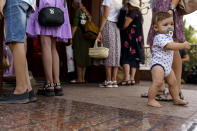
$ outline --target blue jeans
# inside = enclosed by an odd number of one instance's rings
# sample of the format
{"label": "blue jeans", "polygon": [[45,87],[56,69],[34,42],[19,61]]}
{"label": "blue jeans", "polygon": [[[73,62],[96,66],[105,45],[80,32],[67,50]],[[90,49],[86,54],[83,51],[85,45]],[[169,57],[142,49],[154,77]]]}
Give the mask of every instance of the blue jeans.
{"label": "blue jeans", "polygon": [[32,9],[26,2],[19,0],[7,0],[3,11],[4,11],[5,26],[6,32],[6,36],[5,40],[6,44],[10,43],[21,42],[19,43],[23,43],[25,42],[25,38],[26,30],[27,20],[32,11]]}

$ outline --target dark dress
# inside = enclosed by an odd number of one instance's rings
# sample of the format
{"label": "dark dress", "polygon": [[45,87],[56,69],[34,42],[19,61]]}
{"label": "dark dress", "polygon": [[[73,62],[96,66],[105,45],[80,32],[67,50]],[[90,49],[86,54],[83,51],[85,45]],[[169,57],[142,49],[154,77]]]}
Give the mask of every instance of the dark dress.
{"label": "dark dress", "polygon": [[85,67],[90,66],[90,59],[88,54],[90,45],[91,43],[92,42],[84,38],[83,33],[83,29],[81,23],[81,19],[83,12],[79,9],[74,12],[74,14],[72,24],[72,26],[77,26],[77,29],[73,37],[73,47],[74,57],[76,64],[80,66],[81,67]]}
{"label": "dark dress", "polygon": [[127,15],[127,16],[132,18],[133,20],[130,24],[126,29],[121,31],[121,65],[128,64],[131,66],[129,67],[134,67],[139,68],[139,62],[144,63],[144,58],[143,43],[144,45],[143,38],[142,21],[143,21],[141,13],[139,10],[131,10]]}

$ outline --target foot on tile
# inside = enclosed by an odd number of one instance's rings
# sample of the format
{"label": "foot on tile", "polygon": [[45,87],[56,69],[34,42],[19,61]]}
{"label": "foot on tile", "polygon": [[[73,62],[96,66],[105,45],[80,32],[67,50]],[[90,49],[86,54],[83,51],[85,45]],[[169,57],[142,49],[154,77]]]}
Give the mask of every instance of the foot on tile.
{"label": "foot on tile", "polygon": [[148,103],[148,105],[154,107],[158,107],[159,108],[163,106],[157,101],[155,100],[149,100]]}

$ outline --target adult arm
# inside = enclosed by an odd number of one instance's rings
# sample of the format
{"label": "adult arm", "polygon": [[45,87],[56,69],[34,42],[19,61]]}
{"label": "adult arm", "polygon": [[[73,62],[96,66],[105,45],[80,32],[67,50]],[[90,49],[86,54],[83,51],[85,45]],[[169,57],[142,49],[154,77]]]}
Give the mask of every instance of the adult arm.
{"label": "adult arm", "polygon": [[[79,9],[75,11],[74,14],[72,25],[71,32],[72,30],[72,37],[74,38],[75,33],[80,23],[80,14],[81,14]],[[70,40],[70,44],[73,44],[72,41],[73,40]]]}
{"label": "adult arm", "polygon": [[126,29],[137,16],[138,18],[137,13],[136,11],[128,11],[127,16],[125,18],[125,23],[123,27],[123,29]]}
{"label": "adult arm", "polygon": [[72,36],[74,36],[77,29],[77,26],[74,26],[71,28],[72,32]]}
{"label": "adult arm", "polygon": [[3,17],[3,9],[5,5],[6,1],[7,0],[0,0],[0,19],[4,18]]}
{"label": "adult arm", "polygon": [[[73,38],[77,29],[77,26],[72,26],[71,30],[72,32],[72,33]],[[71,40],[69,41],[71,46],[73,43],[72,39],[69,39]]]}
{"label": "adult arm", "polygon": [[[173,8],[176,8],[180,0],[172,0],[171,5],[169,5]],[[168,13],[172,15],[173,15],[173,11],[171,10],[169,10]]]}
{"label": "adult arm", "polygon": [[176,8],[179,2],[179,0],[172,0],[171,5],[171,7]]}
{"label": "adult arm", "polygon": [[123,27],[123,29],[126,29],[130,24],[133,20],[131,17],[126,17],[125,20],[126,18],[125,23]]}
{"label": "adult arm", "polygon": [[109,7],[108,6],[104,6],[104,12],[102,18],[100,27],[98,37],[97,35],[97,40],[100,42],[102,38],[102,37],[101,33],[106,23],[109,13]]}

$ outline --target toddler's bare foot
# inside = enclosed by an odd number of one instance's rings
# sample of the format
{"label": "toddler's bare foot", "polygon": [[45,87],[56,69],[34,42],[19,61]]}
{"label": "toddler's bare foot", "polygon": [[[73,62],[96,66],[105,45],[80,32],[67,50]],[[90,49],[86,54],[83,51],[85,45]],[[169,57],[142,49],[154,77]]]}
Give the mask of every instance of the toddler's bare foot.
{"label": "toddler's bare foot", "polygon": [[174,100],[174,104],[177,105],[187,105],[189,102],[186,101],[181,99],[177,99],[179,100]]}
{"label": "toddler's bare foot", "polygon": [[148,103],[149,106],[158,107],[159,108],[163,106],[158,102],[159,101],[154,100],[149,100]]}

